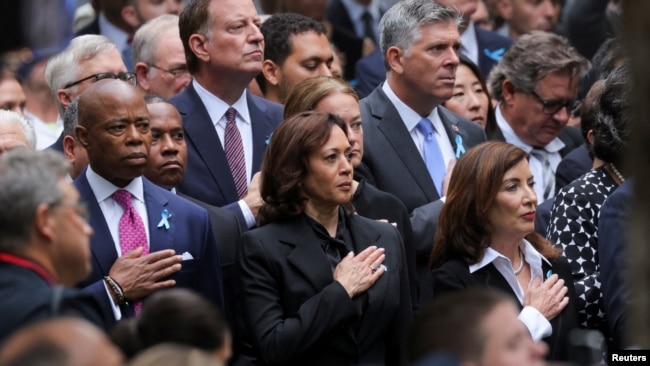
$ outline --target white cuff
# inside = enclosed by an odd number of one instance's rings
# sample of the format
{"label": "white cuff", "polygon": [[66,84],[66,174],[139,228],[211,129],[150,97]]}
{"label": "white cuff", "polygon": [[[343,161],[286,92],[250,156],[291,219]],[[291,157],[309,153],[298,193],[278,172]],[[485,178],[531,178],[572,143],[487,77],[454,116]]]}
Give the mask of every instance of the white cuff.
{"label": "white cuff", "polygon": [[531,306],[527,306],[523,308],[518,317],[519,321],[520,319],[528,329],[534,341],[537,342],[548,336],[552,335],[552,327],[550,323],[538,310]]}
{"label": "white cuff", "polygon": [[253,228],[256,224],[256,220],[251,210],[245,202],[244,200],[239,200],[238,203],[249,229]]}
{"label": "white cuff", "polygon": [[121,311],[118,305],[114,302],[110,292],[107,285],[105,281],[102,281],[104,285],[108,298],[111,304],[114,316],[116,321],[120,320],[122,316]]}

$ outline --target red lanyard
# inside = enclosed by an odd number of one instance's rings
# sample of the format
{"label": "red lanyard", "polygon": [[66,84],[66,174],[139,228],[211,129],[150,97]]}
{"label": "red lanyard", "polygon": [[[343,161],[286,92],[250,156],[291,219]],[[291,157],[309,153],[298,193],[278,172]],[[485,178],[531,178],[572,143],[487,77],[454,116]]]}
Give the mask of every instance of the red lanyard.
{"label": "red lanyard", "polygon": [[0,262],[8,263],[31,270],[35,272],[45,280],[48,284],[53,285],[54,281],[52,277],[44,268],[37,264],[24,258],[19,257],[6,253],[0,252]]}

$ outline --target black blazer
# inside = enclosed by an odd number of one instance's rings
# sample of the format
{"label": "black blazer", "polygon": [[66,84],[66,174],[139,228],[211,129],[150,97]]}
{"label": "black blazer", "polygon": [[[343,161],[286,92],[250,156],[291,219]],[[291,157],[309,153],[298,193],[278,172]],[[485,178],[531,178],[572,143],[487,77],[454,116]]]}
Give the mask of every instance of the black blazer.
{"label": "black blazer", "polygon": [[[472,287],[488,287],[498,289],[513,297],[519,308],[524,309],[516,295],[506,280],[492,263],[471,274],[468,265],[459,260],[450,260],[437,269],[433,271],[433,292],[435,297],[445,293]],[[551,335],[543,339],[549,346],[548,359],[558,361],[569,361],[569,332],[573,329],[578,327],[575,290],[569,265],[564,257],[559,257],[551,267],[544,261],[542,261],[542,268],[545,275],[551,270],[564,280],[568,289],[569,305],[556,317],[550,321],[553,331]]]}
{"label": "black blazer", "polygon": [[[28,324],[54,317],[52,310],[53,288],[42,277],[33,271],[13,264],[1,262],[0,267],[0,311],[2,315],[0,319],[0,344],[16,330]],[[98,303],[93,296],[71,289],[65,288],[62,293],[58,315],[73,316],[84,318],[107,332],[114,320],[104,316]]]}
{"label": "black blazer", "polygon": [[237,268],[238,301],[241,306],[246,339],[252,344],[251,354],[260,364],[295,365],[330,365],[353,364],[393,365],[399,362],[401,340],[412,319],[410,296],[401,239],[396,229],[388,224],[353,215],[347,218],[347,226],[352,236],[356,254],[371,245],[385,248],[387,270],[370,289],[352,300],[338,282],[334,281],[329,261],[312,229],[301,215],[284,222],[272,223],[245,233],[240,241]]}
{"label": "black blazer", "polygon": [[355,179],[360,183],[353,197],[352,202],[358,214],[364,217],[376,220],[386,220],[390,223],[395,223],[401,235],[403,240],[409,279],[409,286],[411,290],[411,300],[414,307],[414,311],[417,311],[419,287],[417,280],[416,261],[416,245],[408,211],[402,202],[397,198],[389,193],[381,191],[372,185],[368,184],[362,176],[355,175]]}

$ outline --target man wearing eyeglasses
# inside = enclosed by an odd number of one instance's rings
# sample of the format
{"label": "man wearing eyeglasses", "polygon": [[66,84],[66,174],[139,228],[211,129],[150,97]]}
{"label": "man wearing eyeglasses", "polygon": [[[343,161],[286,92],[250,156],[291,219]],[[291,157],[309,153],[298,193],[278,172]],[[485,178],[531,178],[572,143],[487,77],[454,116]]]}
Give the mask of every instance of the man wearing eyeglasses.
{"label": "man wearing eyeglasses", "polygon": [[145,95],[153,94],[168,99],[184,90],[192,79],[187,67],[183,46],[179,35],[178,16],[167,14],[158,17],[146,23],[135,34],[133,44],[133,56],[134,64],[133,68],[138,80],[138,89]]}
{"label": "man wearing eyeglasses", "polygon": [[[48,60],[45,72],[47,82],[55,98],[59,112],[59,119],[63,116],[66,109],[75,98],[81,94],[93,83],[102,79],[120,79],[135,87],[136,79],[134,74],[128,73],[121,56],[115,44],[105,37],[98,35],[83,35],[73,39],[65,50]],[[86,153],[73,134],[74,126],[68,126],[64,126],[64,131],[57,141],[49,147],[63,153],[73,165],[73,172],[80,172],[88,164]],[[77,177],[71,176],[72,180]]]}
{"label": "man wearing eyeglasses", "polygon": [[505,141],[521,148],[530,154],[530,167],[535,179],[535,188],[539,204],[555,196],[555,172],[562,157],[584,142],[578,129],[567,126],[571,106],[576,98],[580,79],[586,74],[589,64],[563,37],[550,33],[534,31],[519,38],[505,54],[491,73],[489,82],[493,93],[492,95],[499,103],[496,109],[497,128],[488,132],[490,139]]}

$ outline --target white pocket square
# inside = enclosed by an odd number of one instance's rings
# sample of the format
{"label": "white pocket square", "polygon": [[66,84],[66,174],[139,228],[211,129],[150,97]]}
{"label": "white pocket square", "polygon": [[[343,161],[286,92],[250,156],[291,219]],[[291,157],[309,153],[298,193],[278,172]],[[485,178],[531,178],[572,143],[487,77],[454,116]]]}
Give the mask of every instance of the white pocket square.
{"label": "white pocket square", "polygon": [[185,252],[181,255],[183,261],[187,260],[191,260],[195,258],[187,251]]}

